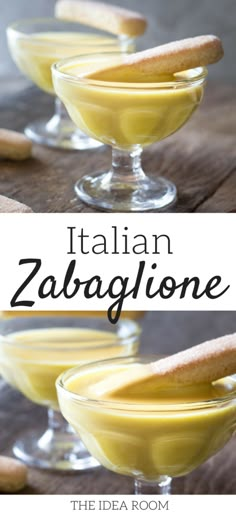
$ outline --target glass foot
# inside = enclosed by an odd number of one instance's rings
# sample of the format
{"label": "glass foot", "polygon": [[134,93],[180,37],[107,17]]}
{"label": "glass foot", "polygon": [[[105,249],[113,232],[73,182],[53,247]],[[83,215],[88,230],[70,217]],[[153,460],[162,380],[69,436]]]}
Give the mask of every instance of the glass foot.
{"label": "glass foot", "polygon": [[90,138],[85,134],[74,126],[74,125],[69,119],[65,121],[58,119],[57,115],[54,115],[50,121],[44,119],[36,121],[25,128],[25,135],[34,142],[51,147],[73,150],[85,150],[97,148],[104,145],[99,142]]}
{"label": "glass foot", "polygon": [[124,181],[116,180],[115,174],[111,171],[103,173],[100,172],[82,177],[75,185],[75,192],[80,199],[87,204],[98,209],[106,211],[127,212],[139,212],[155,210],[163,210],[174,204],[177,198],[177,193],[175,185],[171,182],[161,177],[154,178],[150,178],[143,173],[142,177],[138,180],[125,181],[125,176],[123,176]]}
{"label": "glass foot", "polygon": [[76,434],[67,432],[65,433],[57,434],[51,429],[49,429],[43,434],[36,430],[28,432],[19,440],[15,444],[13,448],[13,452],[15,456],[30,466],[46,469],[70,471],[75,470],[89,470],[101,466],[88,452],[81,441]]}

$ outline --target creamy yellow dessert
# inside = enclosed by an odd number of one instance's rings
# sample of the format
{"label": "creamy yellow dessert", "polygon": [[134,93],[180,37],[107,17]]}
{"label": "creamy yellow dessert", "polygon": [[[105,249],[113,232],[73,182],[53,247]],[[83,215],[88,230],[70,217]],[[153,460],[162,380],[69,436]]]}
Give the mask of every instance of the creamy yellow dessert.
{"label": "creamy yellow dessert", "polygon": [[52,82],[51,69],[52,64],[64,58],[75,55],[92,53],[96,52],[99,47],[104,50],[109,51],[115,50],[118,45],[118,39],[112,37],[96,34],[73,32],[46,32],[30,34],[23,37],[18,36],[14,29],[9,28],[7,32],[10,51],[13,59],[21,71],[28,77],[40,88],[50,94],[54,94],[54,90]]}
{"label": "creamy yellow dessert", "polygon": [[223,447],[233,434],[236,426],[236,379],[231,377],[219,380],[212,384],[203,384],[199,386],[190,386],[179,389],[168,388],[164,390],[156,389],[145,391],[145,385],[134,395],[122,396],[114,401],[108,398],[96,398],[96,386],[102,379],[140,364],[121,364],[112,362],[100,364],[96,367],[87,366],[65,376],[63,384],[58,381],[58,391],[61,411],[66,419],[80,435],[91,454],[110,470],[126,475],[131,475],[148,480],[155,480],[162,475],[173,477],[187,474],[198,466]]}
{"label": "creamy yellow dessert", "polygon": [[[124,150],[131,150],[139,147],[144,147],[162,139],[177,131],[190,117],[201,101],[203,94],[203,80],[196,80],[201,76],[202,68],[171,75],[147,75],[143,84],[143,77],[137,72],[132,83],[128,82],[126,75],[121,72],[120,77],[116,77],[116,82],[112,82],[112,72],[107,74],[106,81],[102,72],[102,80],[99,80],[99,66],[103,71],[106,65],[122,62],[122,56],[115,56],[109,59],[99,57],[75,59],[56,68],[63,74],[54,72],[54,86],[57,94],[65,105],[72,119],[77,126],[92,137],[102,142]],[[96,80],[90,80],[88,76],[96,71]]]}
{"label": "creamy yellow dessert", "polygon": [[137,340],[132,337],[123,342],[112,332],[88,329],[70,328],[48,328],[46,329],[28,330],[12,333],[0,341],[0,370],[5,380],[20,391],[33,402],[53,408],[58,410],[55,382],[60,373],[74,366],[97,360],[133,354],[137,351],[138,345]]}

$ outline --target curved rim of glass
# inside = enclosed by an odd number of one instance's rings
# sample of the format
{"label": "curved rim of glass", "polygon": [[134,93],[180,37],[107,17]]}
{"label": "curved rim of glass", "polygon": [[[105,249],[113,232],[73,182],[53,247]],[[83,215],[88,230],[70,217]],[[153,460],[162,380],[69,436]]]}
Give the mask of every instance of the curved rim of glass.
{"label": "curved rim of glass", "polygon": [[95,56],[99,62],[98,56],[100,56],[102,63],[104,56],[108,57],[125,55],[121,48],[116,50],[118,51],[106,52],[102,54],[98,52],[94,53],[79,55],[63,59],[57,62],[52,65],[52,73],[57,76],[67,81],[83,85],[92,86],[96,86],[102,88],[117,89],[135,89],[139,90],[154,89],[177,89],[186,88],[186,86],[191,86],[203,83],[209,73],[205,66],[201,66],[187,70],[183,70],[183,72],[177,72],[180,74],[186,72],[192,72],[193,76],[180,79],[176,81],[139,83],[127,82],[117,82],[96,80],[83,77],[78,77],[61,70],[62,67],[69,66],[77,63],[78,62],[83,62],[87,59],[92,60]]}
{"label": "curved rim of glass", "polygon": [[[127,332],[123,335],[114,333],[111,333],[112,337],[112,341],[107,340],[102,344],[98,341],[97,345],[94,338],[74,342],[70,343],[64,342],[53,342],[52,345],[45,342],[40,343],[40,342],[32,343],[30,347],[31,352],[34,351],[39,351],[50,349],[50,351],[57,352],[58,350],[67,352],[73,349],[78,351],[94,349],[106,349],[120,346],[124,346],[138,342],[138,338],[141,333],[141,328],[135,320],[124,319],[120,321],[121,328],[123,326],[127,327]],[[11,339],[11,333],[7,335],[0,334],[0,344],[6,345],[19,348],[29,349],[29,344],[27,344]],[[82,327],[82,330],[85,330],[97,332],[103,332],[109,334],[109,329],[89,328]],[[45,328],[45,332],[51,329],[65,330],[72,329],[80,329],[80,327],[55,327]],[[32,327],[28,329],[16,331],[13,333],[32,331]],[[51,347],[54,343],[58,346],[55,348]]]}
{"label": "curved rim of glass", "polygon": [[[86,28],[86,25],[72,20],[64,20],[51,17],[40,17],[38,18],[29,18],[21,19],[17,21],[10,23],[7,27],[6,31],[13,31],[16,36],[23,39],[28,39],[32,38],[33,33],[28,33],[23,30],[20,29],[21,25],[28,26],[39,23],[45,24],[49,24],[61,26],[65,25],[70,26],[76,28]],[[113,34],[108,31],[98,29],[88,26],[88,34],[95,35],[104,35],[109,38],[109,41],[98,45],[101,48],[105,48],[111,44],[111,42],[115,43],[124,42],[133,42],[136,38],[131,36],[123,35],[117,36]],[[35,38],[31,41],[35,43],[39,42],[48,46],[53,45],[55,46],[55,42],[44,41],[40,38]],[[56,42],[57,46],[61,46],[66,47],[75,46],[75,43],[64,43]],[[90,47],[88,46],[94,47],[94,42],[92,43],[86,42],[85,47]],[[85,30],[82,34],[87,32]],[[42,29],[42,33],[44,32]]]}
{"label": "curved rim of glass", "polygon": [[[109,366],[109,364],[121,363],[127,361],[141,362],[143,360],[150,363],[150,357],[154,360],[157,356],[145,356],[135,356],[121,357],[103,360],[98,360],[94,362],[80,365],[63,372],[58,377],[56,381],[56,387],[62,394],[82,405],[88,404],[86,405],[93,407],[104,407],[114,411],[128,411],[132,405],[132,413],[137,412],[147,415],[151,413],[162,414],[174,413],[175,414],[215,407],[222,405],[236,399],[236,390],[224,396],[217,398],[193,402],[175,403],[168,403],[168,406],[163,405],[153,408],[144,409],[142,404],[129,401],[129,402],[111,400],[97,399],[91,398],[72,392],[66,388],[66,381],[87,369],[97,369],[98,366],[102,365]],[[223,377],[226,378],[231,378],[236,380],[236,376],[232,375],[231,377]]]}

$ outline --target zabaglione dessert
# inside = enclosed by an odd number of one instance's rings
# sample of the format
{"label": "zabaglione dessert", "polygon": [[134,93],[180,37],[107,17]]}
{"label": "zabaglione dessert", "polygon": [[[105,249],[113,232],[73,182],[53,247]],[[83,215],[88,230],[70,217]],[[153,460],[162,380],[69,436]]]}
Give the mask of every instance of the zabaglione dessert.
{"label": "zabaglione dessert", "polygon": [[21,317],[19,312],[17,317],[3,316],[1,323],[6,327],[5,334],[0,336],[0,373],[9,384],[20,391],[23,395],[33,402],[48,408],[49,428],[43,435],[40,431],[27,433],[22,439],[16,442],[13,449],[16,456],[29,463],[36,466],[54,469],[84,469],[99,465],[88,454],[85,449],[81,452],[81,443],[62,418],[59,409],[56,391],[55,382],[60,373],[73,367],[98,360],[116,357],[134,355],[138,352],[140,330],[135,321],[125,319],[121,320],[116,327],[112,327],[101,312],[97,317],[85,313],[78,316],[62,313],[61,317],[50,312],[39,315],[26,317],[25,312]]}
{"label": "zabaglione dessert", "polygon": [[[14,61],[23,74],[29,78],[41,89],[47,93],[55,95],[52,81],[51,70],[52,64],[64,58],[98,52],[116,51],[123,53],[134,51],[135,47],[134,41],[138,36],[143,34],[146,28],[146,19],[138,13],[107,5],[104,13],[104,6],[96,2],[89,2],[89,10],[85,2],[66,2],[56,2],[55,11],[55,18],[21,20],[10,25],[7,30],[7,36],[10,52]],[[56,98],[55,115],[49,120],[39,120],[26,127],[25,131],[29,138],[36,142],[58,147],[80,149],[93,148],[101,145],[97,141],[91,141],[85,134],[81,135],[75,128],[61,103]],[[73,12],[76,5],[76,13]]]}
{"label": "zabaglione dessert", "polygon": [[[116,335],[108,332],[68,328],[61,329],[51,328],[53,329],[31,330],[14,333],[7,337],[0,347],[0,357],[1,361],[0,368],[4,377],[8,383],[20,390],[27,398],[34,402],[54,409],[58,409],[58,405],[55,384],[56,379],[64,370],[69,369],[77,364],[82,364],[105,358],[117,357],[124,354],[124,348],[118,344]],[[129,354],[134,348],[131,342],[130,347],[126,346],[125,353]]]}
{"label": "zabaglione dessert", "polygon": [[141,168],[140,155],[143,148],[163,139],[175,132],[187,122],[202,100],[207,72],[205,66],[219,60],[223,55],[222,42],[215,36],[200,36],[167,44],[131,55],[123,55],[112,53],[80,57],[63,61],[53,66],[53,77],[55,90],[67,109],[72,119],[79,128],[94,138],[113,147],[113,166],[108,173],[100,172],[84,178],[76,186],[77,193],[86,202],[108,210],[147,210],[155,208],[163,208],[174,201],[176,194],[175,187],[163,179],[153,178],[151,183]]}
{"label": "zabaglione dessert", "polygon": [[[144,147],[168,136],[185,123],[199,104],[203,95],[203,87],[206,75],[201,64],[211,59],[212,43],[216,50],[213,54],[213,60],[219,51],[217,38],[208,36],[173,43],[126,57],[119,55],[96,56],[80,58],[56,66],[62,75],[55,73],[54,83],[57,93],[66,106],[71,117],[76,124],[104,143],[114,146],[122,150],[135,150],[137,146]],[[205,54],[210,50],[210,56],[205,59]],[[194,68],[188,69],[192,61]],[[197,49],[200,55],[195,59]]]}
{"label": "zabaglione dessert", "polygon": [[127,337],[124,341],[116,332],[105,330],[95,330],[87,328],[55,327],[49,328],[21,330],[11,333],[0,340],[0,370],[6,381],[18,389],[33,402],[58,410],[58,405],[55,384],[56,378],[64,371],[74,366],[106,358],[112,358],[137,353],[138,343],[135,332],[136,324],[128,320],[124,321]]}
{"label": "zabaglione dessert", "polygon": [[[112,75],[109,74],[110,81],[99,79],[99,73],[95,74],[96,84],[81,81],[80,85],[72,80],[55,79],[55,89],[62,100],[75,124],[95,138],[108,145],[112,145],[123,150],[134,151],[139,145],[143,148],[170,135],[183,125],[192,114],[201,101],[203,94],[203,85],[205,76],[203,68],[197,70],[176,75],[165,75],[153,77],[153,82],[146,81],[142,83],[142,78],[138,72],[133,77],[134,82],[130,84],[120,77],[119,84],[115,86],[111,79]],[[93,69],[99,61],[104,62],[104,56],[91,58],[90,64],[85,64],[82,59],[68,66],[64,66],[61,71],[74,77],[79,77],[81,72]],[[112,55],[111,60],[120,62],[123,58]],[[170,83],[167,87],[164,83]],[[185,85],[189,82],[189,87]]]}
{"label": "zabaglione dessert", "polygon": [[[76,31],[73,23],[70,30],[58,30],[58,25],[60,28],[60,23],[56,21],[51,21],[51,30],[39,32],[35,32],[26,37],[20,37],[14,25],[8,29],[8,35],[9,47],[14,60],[21,71],[28,77],[41,89],[47,93],[55,95],[52,81],[51,70],[52,64],[63,58],[81,54],[88,54],[96,51],[96,48],[106,51],[115,51],[117,48],[117,42],[115,37],[103,34],[92,34]],[[53,22],[55,25],[55,30],[53,30]]]}
{"label": "zabaglione dessert", "polygon": [[118,473],[134,476],[137,480],[160,483],[170,478],[187,474],[221,449],[233,435],[236,427],[236,376],[225,376],[236,371],[236,334],[197,346],[175,355],[158,359],[153,367],[153,358],[148,357],[117,359],[71,370],[61,376],[57,382],[58,393],[61,411],[70,424],[78,431],[89,450],[105,467]]}

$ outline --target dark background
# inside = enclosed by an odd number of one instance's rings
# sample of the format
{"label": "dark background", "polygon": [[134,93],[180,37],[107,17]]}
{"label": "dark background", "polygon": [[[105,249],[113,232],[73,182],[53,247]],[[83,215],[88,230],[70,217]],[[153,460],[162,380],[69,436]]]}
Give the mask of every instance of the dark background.
{"label": "dark background", "polygon": [[159,352],[164,353],[171,353],[176,352],[209,339],[218,337],[230,333],[236,332],[236,313],[232,312],[151,312],[146,314],[142,322],[143,330],[141,349],[141,353],[155,353]]}

